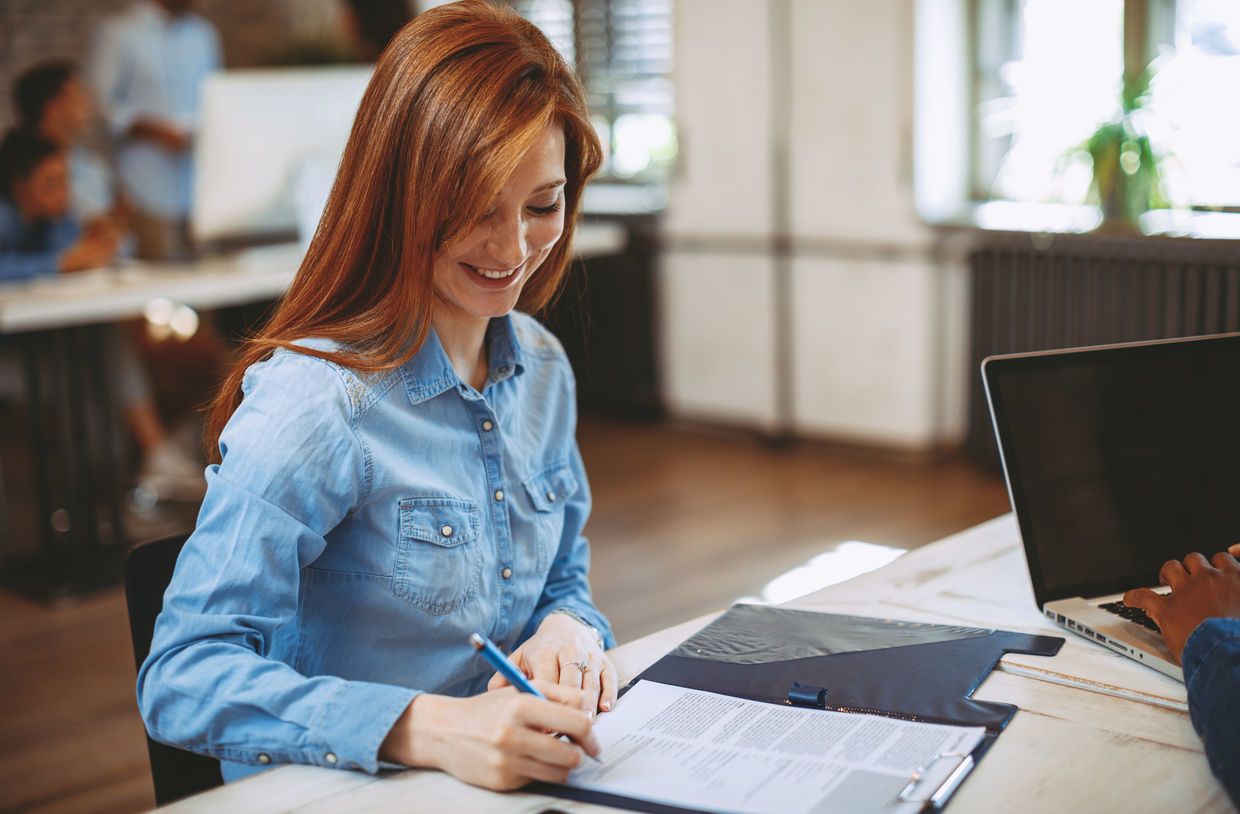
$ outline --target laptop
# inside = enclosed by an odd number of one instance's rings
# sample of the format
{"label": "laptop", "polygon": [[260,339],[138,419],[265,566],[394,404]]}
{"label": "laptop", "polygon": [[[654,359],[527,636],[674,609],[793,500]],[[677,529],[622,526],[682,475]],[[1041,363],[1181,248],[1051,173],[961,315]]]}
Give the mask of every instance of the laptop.
{"label": "laptop", "polygon": [[988,357],[981,370],[1012,506],[1019,525],[1037,605],[1049,619],[1079,635],[1182,681],[1182,670],[1171,658],[1154,622],[1121,602],[1125,590],[1157,586],[1161,565],[1195,550],[1210,555],[1240,541],[1240,334],[1223,335]]}

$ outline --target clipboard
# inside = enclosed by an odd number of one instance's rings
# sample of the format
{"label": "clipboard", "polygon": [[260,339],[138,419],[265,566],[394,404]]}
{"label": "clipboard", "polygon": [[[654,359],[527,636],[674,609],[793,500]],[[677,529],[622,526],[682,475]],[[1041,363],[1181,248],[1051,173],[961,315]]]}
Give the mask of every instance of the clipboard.
{"label": "clipboard", "polygon": [[[1065,639],[1000,630],[828,614],[739,603],[628,683],[619,694],[646,680],[761,702],[876,715],[912,721],[985,728],[985,737],[969,755],[941,754],[913,773],[897,799],[903,803],[920,803],[920,810],[940,810],[987,753],[1018,710],[1015,705],[975,700],[971,697],[1005,653],[1055,656]],[[529,789],[538,793],[654,814],[697,814],[698,810],[539,782]],[[924,786],[942,776],[930,789]],[[951,766],[945,774],[939,764]]]}

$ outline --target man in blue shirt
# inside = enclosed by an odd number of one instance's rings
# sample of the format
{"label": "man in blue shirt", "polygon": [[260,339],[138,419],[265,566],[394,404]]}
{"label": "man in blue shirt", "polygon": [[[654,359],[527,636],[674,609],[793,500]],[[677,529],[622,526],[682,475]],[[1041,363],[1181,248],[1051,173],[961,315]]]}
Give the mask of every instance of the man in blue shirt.
{"label": "man in blue shirt", "polygon": [[1145,588],[1126,593],[1124,603],[1144,610],[1159,625],[1171,653],[1183,666],[1192,723],[1203,741],[1211,770],[1223,784],[1235,805],[1240,806],[1240,561],[1240,543],[1208,560],[1199,553],[1192,553],[1182,561],[1168,561],[1160,572],[1160,581],[1172,589],[1165,597]]}
{"label": "man in blue shirt", "polygon": [[203,79],[220,65],[219,41],[215,28],[207,21],[189,11],[190,0],[143,0],[105,26],[96,44],[91,65],[91,75],[100,104],[118,146],[118,170],[124,194],[134,207],[133,223],[141,257],[160,260],[183,258],[189,251],[187,226],[191,200],[193,138]]}

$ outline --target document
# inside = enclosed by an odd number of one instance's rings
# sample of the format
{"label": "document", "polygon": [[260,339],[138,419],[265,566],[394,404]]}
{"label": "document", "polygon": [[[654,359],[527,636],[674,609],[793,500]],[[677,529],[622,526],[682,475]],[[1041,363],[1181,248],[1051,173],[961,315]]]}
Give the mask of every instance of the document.
{"label": "document", "polygon": [[914,812],[947,778],[963,776],[962,765],[984,736],[984,728],[935,725],[876,716],[767,704],[642,680],[622,697],[613,711],[598,716],[594,730],[602,746],[601,765],[586,761],[567,779],[568,786],[683,807],[736,814],[824,814],[828,812]]}

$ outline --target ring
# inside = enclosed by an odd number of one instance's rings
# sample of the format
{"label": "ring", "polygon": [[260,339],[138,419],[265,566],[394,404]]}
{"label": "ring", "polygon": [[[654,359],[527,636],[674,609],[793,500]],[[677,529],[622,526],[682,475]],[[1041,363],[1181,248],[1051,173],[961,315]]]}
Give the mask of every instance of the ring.
{"label": "ring", "polygon": [[585,661],[581,661],[575,665],[583,675],[590,670],[590,665]]}

